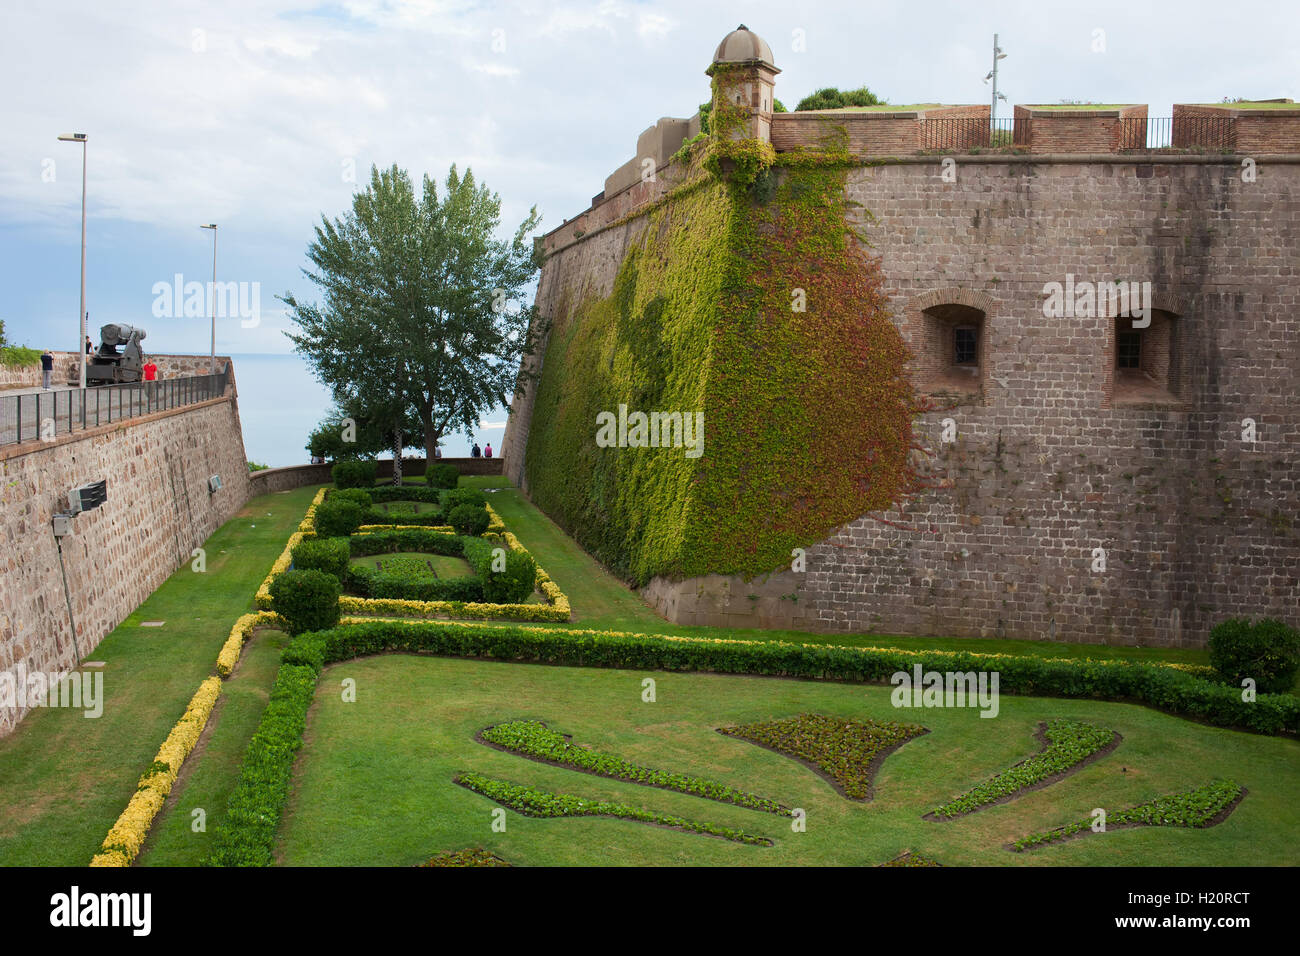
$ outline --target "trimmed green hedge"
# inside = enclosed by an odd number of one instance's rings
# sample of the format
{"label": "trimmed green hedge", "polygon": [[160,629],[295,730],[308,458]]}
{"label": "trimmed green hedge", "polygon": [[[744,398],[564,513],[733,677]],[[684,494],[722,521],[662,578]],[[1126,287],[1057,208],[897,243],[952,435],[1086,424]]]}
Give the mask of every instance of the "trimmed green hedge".
{"label": "trimmed green hedge", "polygon": [[458,470],[454,465],[446,464],[433,464],[426,470],[426,480],[433,490],[456,488],[460,477]]}
{"label": "trimmed green hedge", "polygon": [[340,615],[339,604],[341,585],[338,577],[319,570],[289,570],[277,576],[270,585],[273,611],[284,619],[289,633],[294,634],[331,627],[338,623]]}
{"label": "trimmed green hedge", "polygon": [[331,470],[332,478],[337,488],[341,489],[352,488],[365,488],[373,485],[375,481],[377,472],[377,462],[370,460],[346,460],[335,463]]}
{"label": "trimmed green hedge", "polygon": [[285,655],[272,687],[269,702],[245,753],[236,785],[228,801],[226,815],[215,827],[213,852],[204,864],[211,866],[269,866],[273,864],[273,850],[276,832],[289,792],[292,767],[304,733],[307,713],[313,698],[320,669],[319,661],[306,665],[290,661]]}
{"label": "trimmed green hedge", "polygon": [[478,507],[485,507],[487,500],[484,492],[476,488],[454,488],[440,492],[440,502],[444,511],[449,513],[453,509],[462,505],[472,505]]}
{"label": "trimmed green hedge", "polygon": [[[479,538],[465,537],[464,542],[464,556],[483,583],[483,600],[490,603],[511,604],[523,603],[535,590],[537,564],[531,554]],[[499,549],[503,552],[504,568],[498,571],[494,566],[500,563],[494,553]]]}
{"label": "trimmed green hedge", "polygon": [[422,552],[448,556],[464,556],[466,538],[442,531],[436,531],[420,528],[395,528],[352,535],[348,540],[351,558],[397,552]]}
{"label": "trimmed green hedge", "polygon": [[325,500],[331,502],[350,501],[365,509],[371,508],[375,500],[370,490],[364,488],[348,487],[350,488],[328,489]]}
{"label": "trimmed green hedge", "polygon": [[1279,620],[1266,618],[1254,623],[1244,618],[1232,618],[1221,622],[1212,629],[1208,644],[1210,663],[1228,683],[1240,688],[1244,679],[1254,679],[1257,691],[1279,693],[1288,691],[1294,686],[1295,676],[1300,667],[1300,632]]}
{"label": "trimmed green hedge", "polygon": [[349,566],[350,551],[347,538],[343,537],[304,539],[291,549],[293,568],[299,570],[318,570],[343,580]]}
{"label": "trimmed green hedge", "polygon": [[475,536],[482,535],[487,529],[491,520],[486,508],[467,503],[455,505],[447,514],[447,521],[460,535]]}
{"label": "trimmed green hedge", "polygon": [[323,537],[346,537],[352,535],[365,520],[366,511],[354,501],[344,499],[332,500],[327,498],[315,509],[314,524],[317,535]]}
{"label": "trimmed green hedge", "polygon": [[362,524],[392,525],[396,524],[407,525],[417,525],[429,527],[444,527],[449,523],[442,512],[437,510],[420,513],[408,512],[394,512],[386,511],[376,508],[370,508],[364,514]]}
{"label": "trimmed green hedge", "polygon": [[385,485],[367,489],[367,495],[372,503],[384,503],[399,500],[407,500],[439,505],[441,504],[441,490],[437,488],[432,488],[415,485],[404,485],[399,486]]}
{"label": "trimmed green hedge", "polygon": [[424,652],[447,656],[538,662],[573,666],[747,674],[885,684],[893,674],[921,665],[925,670],[960,671],[998,670],[1001,691],[1020,695],[1130,701],[1212,724],[1270,734],[1300,731],[1300,698],[1287,694],[1261,694],[1253,704],[1242,701],[1240,691],[1166,666],[1120,661],[1081,661],[937,651],[914,651],[765,642],[740,642],[559,629],[460,624],[436,621],[400,621],[342,625],[320,637],[326,659],[332,661],[387,651]]}

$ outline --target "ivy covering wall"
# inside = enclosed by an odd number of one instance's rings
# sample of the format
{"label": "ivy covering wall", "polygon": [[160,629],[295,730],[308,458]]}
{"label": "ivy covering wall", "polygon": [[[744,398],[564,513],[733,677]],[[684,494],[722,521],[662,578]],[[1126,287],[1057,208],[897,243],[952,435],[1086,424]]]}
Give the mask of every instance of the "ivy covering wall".
{"label": "ivy covering wall", "polygon": [[[582,302],[568,314],[554,315],[528,441],[526,471],[533,500],[608,568],[639,587],[658,574],[677,579],[711,573],[753,575],[789,566],[792,550],[822,540],[835,526],[897,502],[914,480],[908,465],[916,403],[904,373],[906,348],[890,319],[877,261],[862,251],[850,231],[844,185],[847,156],[838,151],[776,156],[766,144],[715,136],[689,157],[699,179],[676,190],[636,221],[643,225],[627,249],[610,297]],[[704,411],[704,449],[700,458],[687,457],[682,448],[600,448],[595,440],[599,412],[617,412],[621,403],[631,411]]]}

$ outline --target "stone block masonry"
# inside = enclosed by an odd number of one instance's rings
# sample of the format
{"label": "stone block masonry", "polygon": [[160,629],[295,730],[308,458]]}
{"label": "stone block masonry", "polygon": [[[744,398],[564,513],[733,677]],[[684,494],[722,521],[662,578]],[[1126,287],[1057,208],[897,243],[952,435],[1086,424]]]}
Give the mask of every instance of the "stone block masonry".
{"label": "stone block masonry", "polygon": [[[808,551],[808,591],[818,628],[1202,646],[1213,623],[1229,615],[1273,615],[1294,621],[1300,602],[1300,486],[1294,467],[1300,456],[1300,276],[1300,165],[1269,165],[1255,182],[1243,182],[1237,161],[1211,163],[1142,165],[999,163],[959,165],[956,182],[945,183],[934,167],[898,164],[850,173],[848,194],[877,217],[862,229],[880,256],[900,328],[923,364],[925,312],[954,301],[983,311],[981,390],[917,421],[919,439],[931,450],[931,489],[894,514],[862,516]],[[1181,373],[1175,393],[1127,401],[1109,394],[1116,323],[1111,314],[1082,318],[1045,318],[1043,286],[1068,274],[1093,280],[1136,278],[1152,282],[1155,308],[1172,318]],[[1256,442],[1243,441],[1244,420],[1255,422]],[[944,419],[955,425],[955,441],[942,441]],[[1095,548],[1105,551],[1105,570],[1096,570]]]}
{"label": "stone block masonry", "polygon": [[[57,442],[0,448],[0,670],[12,672],[21,661],[29,673],[69,670],[78,665],[60,567],[59,552],[51,525],[53,514],[66,509],[66,494],[74,487],[106,478],[107,503],[74,519],[74,534],[61,539],[81,660],[176,569],[191,559],[192,551],[246,503],[250,486],[233,383],[224,398],[63,436]],[[0,737],[11,731],[26,710],[0,707]],[[223,488],[210,494],[207,478],[220,474]]]}
{"label": "stone block masonry", "polygon": [[[778,571],[776,583],[721,577],[651,582],[644,595],[676,623],[1190,646],[1203,646],[1214,623],[1230,615],[1271,615],[1294,621],[1300,604],[1300,379],[1300,274],[1300,166],[1293,156],[1260,163],[1255,182],[1243,182],[1241,157],[991,157],[956,159],[956,181],[945,181],[941,157],[898,160],[850,171],[847,194],[875,217],[859,224],[881,261],[897,323],[913,352],[913,378],[923,387],[952,356],[936,352],[954,306],[978,317],[981,361],[965,390],[932,394],[941,409],[917,419],[917,437],[929,450],[930,487],[897,513],[863,516],[808,547],[806,574]],[[1080,280],[1150,281],[1161,367],[1178,370],[1164,386],[1133,395],[1116,390],[1114,315],[1049,319],[1044,315],[1045,283],[1064,282],[1068,273]],[[558,242],[539,280],[537,304],[543,314],[560,320],[588,298],[608,296],[628,245],[641,227],[635,216],[588,236]],[[526,491],[526,446],[535,388],[513,406],[505,440],[506,474]],[[1256,422],[1257,442],[1242,442],[1243,420]],[[954,442],[940,441],[945,418],[957,428]],[[1097,548],[1105,551],[1105,571],[1092,571]]]}

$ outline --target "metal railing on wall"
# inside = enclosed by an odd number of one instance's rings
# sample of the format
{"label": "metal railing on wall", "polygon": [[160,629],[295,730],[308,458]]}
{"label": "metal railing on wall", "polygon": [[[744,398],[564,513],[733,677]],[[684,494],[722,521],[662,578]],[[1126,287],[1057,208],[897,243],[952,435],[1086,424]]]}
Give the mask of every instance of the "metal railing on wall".
{"label": "metal railing on wall", "polygon": [[1177,116],[1150,118],[1125,118],[1120,120],[1118,150],[1195,149],[1231,150],[1236,147],[1235,117]]}
{"label": "metal railing on wall", "polygon": [[127,383],[0,396],[0,446],[39,440],[53,440],[60,436],[120,421],[184,407],[223,396],[228,382],[228,367],[215,374],[181,377],[148,382]]}
{"label": "metal railing on wall", "polygon": [[925,150],[950,150],[959,151],[975,149],[1006,148],[1030,145],[1031,120],[1027,118],[1002,118],[994,120],[977,117],[923,119],[919,120],[921,148]]}

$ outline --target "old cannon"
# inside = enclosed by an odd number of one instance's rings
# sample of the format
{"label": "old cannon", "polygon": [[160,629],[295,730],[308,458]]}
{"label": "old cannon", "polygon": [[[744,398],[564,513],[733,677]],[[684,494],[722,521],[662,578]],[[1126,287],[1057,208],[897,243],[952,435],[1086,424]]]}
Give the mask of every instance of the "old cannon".
{"label": "old cannon", "polygon": [[140,343],[146,336],[145,331],[128,325],[115,323],[104,325],[101,329],[101,345],[91,356],[86,373],[87,385],[98,385],[137,382],[141,380],[144,361]]}

